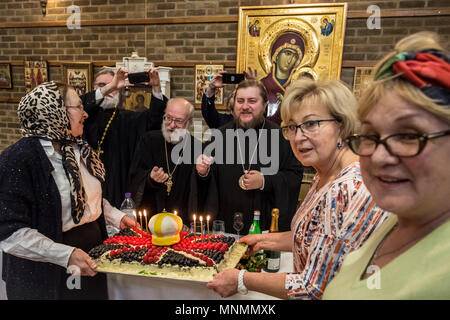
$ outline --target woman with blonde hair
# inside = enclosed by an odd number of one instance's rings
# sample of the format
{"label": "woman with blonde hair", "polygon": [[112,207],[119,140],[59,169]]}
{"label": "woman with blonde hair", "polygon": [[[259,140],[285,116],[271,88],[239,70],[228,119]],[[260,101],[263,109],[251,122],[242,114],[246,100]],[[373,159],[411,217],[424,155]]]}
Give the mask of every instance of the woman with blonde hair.
{"label": "woman with blonde hair", "polygon": [[290,273],[263,274],[228,269],[218,274],[207,286],[225,297],[238,292],[244,292],[248,289],[286,299],[320,299],[327,284],[335,275],[344,257],[353,250],[359,247],[376,228],[384,221],[388,214],[377,207],[364,185],[359,172],[358,158],[348,148],[344,141],[345,137],[356,132],[358,128],[356,117],[356,100],[348,88],[341,81],[315,81],[308,79],[295,81],[286,91],[281,108],[281,116],[286,125],[282,127],[282,133],[289,142],[296,158],[305,166],[313,166],[317,172],[307,195],[291,222],[291,230],[285,232],[244,236],[240,241],[248,244],[252,253],[262,250],[291,251],[293,253],[294,271]]}
{"label": "woman with blonde hair", "polygon": [[369,190],[380,207],[393,213],[389,218],[368,240],[363,247],[349,255],[344,262],[338,276],[330,283],[323,297],[329,299],[450,299],[450,204],[448,197],[450,186],[450,171],[447,166],[450,161],[450,53],[440,49],[436,34],[421,33],[409,36],[398,43],[395,51],[382,60],[375,70],[375,80],[361,97],[358,116],[362,123],[361,134],[351,136],[346,140],[354,153],[360,156],[362,176]]}

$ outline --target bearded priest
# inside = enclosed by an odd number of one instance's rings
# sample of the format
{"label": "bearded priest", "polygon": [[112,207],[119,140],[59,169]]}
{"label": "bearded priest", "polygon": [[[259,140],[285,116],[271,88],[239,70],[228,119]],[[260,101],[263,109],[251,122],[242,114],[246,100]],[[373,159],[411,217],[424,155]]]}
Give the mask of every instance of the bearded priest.
{"label": "bearded priest", "polygon": [[143,136],[138,145],[130,170],[130,191],[138,209],[147,209],[151,215],[165,210],[169,212],[176,210],[179,216],[185,221],[189,220],[188,213],[199,211],[199,200],[206,198],[196,186],[195,171],[194,160],[196,159],[195,150],[201,153],[201,142],[190,135],[188,129],[192,123],[194,108],[185,98],[173,98],[168,101],[166,110],[160,130],[150,131]]}

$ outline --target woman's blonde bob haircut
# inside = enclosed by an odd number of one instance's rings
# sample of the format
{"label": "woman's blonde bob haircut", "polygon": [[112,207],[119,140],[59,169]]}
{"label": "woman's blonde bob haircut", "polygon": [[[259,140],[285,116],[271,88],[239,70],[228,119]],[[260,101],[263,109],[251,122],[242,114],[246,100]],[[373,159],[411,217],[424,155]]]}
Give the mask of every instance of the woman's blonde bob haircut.
{"label": "woman's blonde bob haircut", "polygon": [[[392,92],[408,103],[420,107],[433,114],[450,125],[450,108],[439,105],[432,99],[425,95],[420,89],[398,75],[390,77],[381,79],[372,82],[370,86],[363,92],[359,101],[358,116],[359,120],[363,121],[372,109],[383,97]],[[395,46],[394,51],[385,56],[375,67],[374,74],[376,74],[379,70],[387,61],[400,52],[409,51],[418,51],[426,49],[431,49],[444,50],[440,44],[436,33],[430,32],[420,32],[401,39]]]}
{"label": "woman's blonde bob haircut", "polygon": [[281,116],[284,124],[288,124],[293,121],[293,116],[303,107],[303,102],[309,99],[314,98],[325,106],[328,110],[331,116],[339,122],[341,126],[340,137],[344,139],[349,136],[358,132],[359,126],[356,113],[357,107],[357,102],[354,96],[347,86],[342,81],[338,80],[315,81],[308,78],[294,81],[286,90],[281,107]]}

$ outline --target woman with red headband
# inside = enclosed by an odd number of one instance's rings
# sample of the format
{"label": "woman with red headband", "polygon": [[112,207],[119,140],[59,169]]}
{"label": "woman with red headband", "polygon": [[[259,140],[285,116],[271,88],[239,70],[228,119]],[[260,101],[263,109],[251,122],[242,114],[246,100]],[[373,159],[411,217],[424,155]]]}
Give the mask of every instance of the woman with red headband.
{"label": "woman with red headband", "polygon": [[371,236],[363,246],[346,257],[338,275],[330,283],[324,293],[324,299],[450,299],[450,203],[449,199],[450,173],[448,166],[450,162],[450,54],[437,43],[437,34],[422,32],[401,40],[396,46],[396,51],[381,61],[376,68],[375,80],[361,98],[358,114],[362,124],[361,134],[351,136],[346,140],[353,152],[360,156],[361,172],[365,183],[378,206],[393,213]]}

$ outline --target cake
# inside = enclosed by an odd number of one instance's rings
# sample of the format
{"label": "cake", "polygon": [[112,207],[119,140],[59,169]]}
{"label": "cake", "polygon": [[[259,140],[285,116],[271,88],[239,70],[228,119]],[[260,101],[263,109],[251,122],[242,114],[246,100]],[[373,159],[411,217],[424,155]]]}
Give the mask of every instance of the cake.
{"label": "cake", "polygon": [[117,234],[107,239],[100,245],[92,249],[89,254],[98,266],[97,271],[102,272],[129,274],[167,278],[203,281],[210,281],[219,272],[225,269],[235,267],[248,247],[244,244],[238,244],[233,236],[219,235],[195,235],[188,232],[181,231],[183,224],[180,217],[169,213],[160,213],[152,217],[148,224],[150,232],[145,232],[139,229],[123,229]]}

